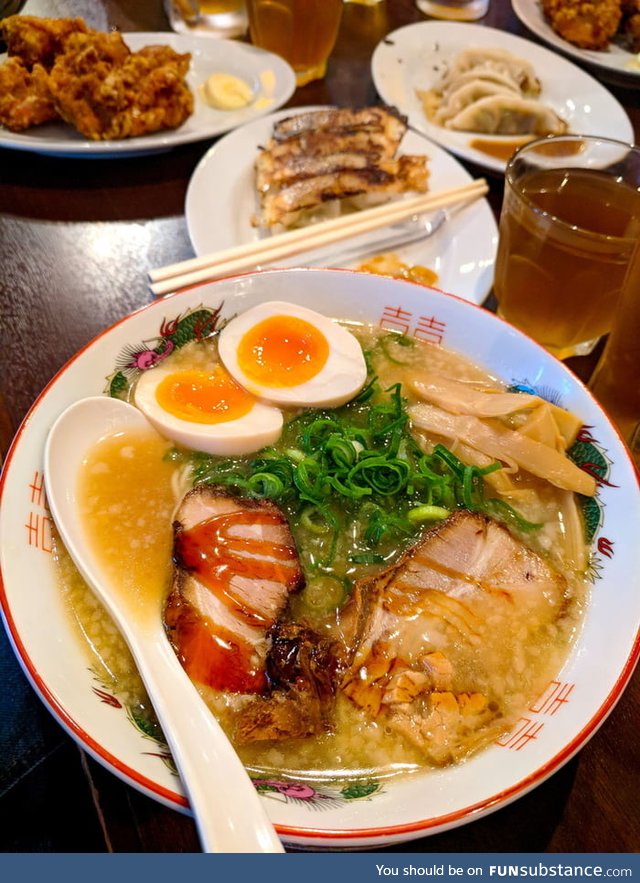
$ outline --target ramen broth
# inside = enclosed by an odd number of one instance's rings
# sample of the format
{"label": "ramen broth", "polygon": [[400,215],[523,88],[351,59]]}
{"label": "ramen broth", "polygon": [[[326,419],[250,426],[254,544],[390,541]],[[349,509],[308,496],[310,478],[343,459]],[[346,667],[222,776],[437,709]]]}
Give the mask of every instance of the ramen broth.
{"label": "ramen broth", "polygon": [[[131,616],[160,615],[171,581],[172,514],[188,486],[184,465],[165,456],[170,444],[157,436],[136,434],[107,438],[96,447],[83,468],[80,496],[88,526],[88,541],[131,602]],[[556,493],[544,482],[522,475],[523,505],[518,507],[525,517],[546,524],[529,544],[555,564],[569,578],[569,597],[560,617],[523,643],[516,636],[487,667],[486,661],[476,669],[463,641],[446,649],[453,663],[473,679],[473,688],[492,697],[496,715],[480,733],[472,733],[461,757],[495,740],[512,726],[519,715],[543,690],[560,669],[578,630],[586,595],[585,581],[564,555],[563,530]],[[304,739],[235,746],[250,770],[315,780],[368,776],[378,778],[417,770],[429,765],[423,754],[379,722],[372,719],[339,693],[334,732]],[[62,586],[96,672],[111,689],[146,714],[149,706],[129,653],[110,620],[72,566],[63,548],[57,555]],[[375,329],[357,329],[363,347],[375,350],[374,367],[383,388],[408,379],[424,368],[461,379],[479,381],[501,390],[500,384],[466,360],[437,346],[416,342],[412,347],[400,347],[392,342],[381,348],[373,346],[381,333]],[[233,732],[234,711],[246,698],[198,687],[205,700],[215,712],[229,735]],[[337,614],[316,615],[302,593],[293,598],[288,615],[307,621],[318,632],[335,630]],[[302,561],[316,549],[320,538],[297,527],[295,534]],[[375,573],[381,566],[347,564],[346,556],[335,563],[353,580]],[[180,363],[202,360],[203,344],[188,344],[179,354]],[[393,561],[413,539],[384,550],[387,561]],[[407,386],[402,386],[408,400],[413,401]]]}

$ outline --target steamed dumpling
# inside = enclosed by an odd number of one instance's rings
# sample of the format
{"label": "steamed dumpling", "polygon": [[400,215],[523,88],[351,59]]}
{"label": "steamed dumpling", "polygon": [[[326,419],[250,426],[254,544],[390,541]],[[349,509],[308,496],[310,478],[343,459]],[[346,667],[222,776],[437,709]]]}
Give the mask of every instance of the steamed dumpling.
{"label": "steamed dumpling", "polygon": [[531,64],[527,60],[517,57],[505,50],[497,48],[472,47],[463,51],[456,57],[445,78],[448,81],[453,81],[459,76],[482,65],[487,66],[499,73],[508,76],[517,84],[523,94],[535,96],[540,94],[540,83]]}
{"label": "steamed dumpling", "polygon": [[483,98],[469,105],[446,123],[446,127],[453,130],[468,131],[488,134],[511,135],[523,134],[544,135],[551,134],[556,135],[564,133],[567,129],[566,124],[553,110],[534,100],[503,94],[499,94]]}
{"label": "steamed dumpling", "polygon": [[555,111],[536,100],[542,88],[531,64],[502,49],[494,48],[469,48],[458,54],[440,79],[431,89],[418,93],[426,116],[433,123],[452,130],[498,135],[555,135],[568,131],[566,123]]}
{"label": "steamed dumpling", "polygon": [[435,123],[442,126],[446,126],[448,122],[467,107],[483,98],[500,95],[519,97],[520,93],[512,88],[508,88],[490,80],[474,79],[452,90],[443,97],[433,117]]}
{"label": "steamed dumpling", "polygon": [[500,85],[519,94],[523,92],[516,78],[505,69],[501,69],[490,62],[486,61],[462,73],[458,74],[453,79],[448,72],[436,87],[441,93],[445,94],[469,82],[480,79]]}

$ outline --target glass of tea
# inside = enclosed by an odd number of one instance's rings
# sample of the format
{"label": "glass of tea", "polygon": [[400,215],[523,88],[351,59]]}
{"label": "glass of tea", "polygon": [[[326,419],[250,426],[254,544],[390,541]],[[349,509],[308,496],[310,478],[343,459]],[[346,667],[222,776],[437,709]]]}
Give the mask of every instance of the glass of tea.
{"label": "glass of tea", "polygon": [[611,330],[620,292],[640,230],[640,148],[617,141],[588,136],[570,135],[533,140],[517,150],[507,164],[494,285],[499,314],[561,358],[589,353],[601,336]]}
{"label": "glass of tea", "polygon": [[639,373],[640,351],[640,242],[635,248],[621,291],[612,330],[590,383],[590,388],[616,425],[632,450],[636,463],[640,468],[640,382]]}
{"label": "glass of tea", "polygon": [[296,75],[297,86],[301,86],[313,80],[325,77],[328,58],[335,44],[342,14],[344,0],[247,0],[251,42],[255,45],[280,55],[292,66]]}

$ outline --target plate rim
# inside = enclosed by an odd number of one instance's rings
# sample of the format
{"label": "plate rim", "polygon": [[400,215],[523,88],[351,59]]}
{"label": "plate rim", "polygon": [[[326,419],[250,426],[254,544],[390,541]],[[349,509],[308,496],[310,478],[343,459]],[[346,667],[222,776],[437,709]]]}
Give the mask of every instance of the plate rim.
{"label": "plate rim", "polygon": [[[14,133],[0,126],[0,148],[63,158],[113,159],[149,155],[168,151],[183,145],[216,138],[240,126],[266,115],[276,108],[282,107],[292,96],[296,88],[295,73],[289,64],[277,55],[249,44],[230,39],[219,39],[214,41],[201,35],[186,34],[168,31],[138,31],[120,32],[125,42],[131,41],[134,52],[137,44],[149,45],[153,41],[161,45],[181,45],[179,50],[187,52],[198,49],[214,59],[216,51],[223,43],[226,51],[238,54],[238,58],[254,56],[263,59],[273,70],[280,91],[274,95],[274,103],[262,108],[246,108],[252,113],[249,119],[228,127],[213,126],[181,133],[179,129],[167,130],[127,139],[98,140],[57,137],[51,140],[34,138],[26,132]],[[64,123],[53,122],[49,125],[59,125],[64,133]],[[7,56],[0,56],[1,63]]]}
{"label": "plate rim", "polygon": [[[584,64],[591,65],[616,76],[624,77],[627,81],[627,88],[633,88],[633,81],[640,77],[640,66],[636,69],[606,63],[606,56],[596,50],[584,50],[572,44],[555,33],[542,16],[537,14],[540,10],[538,0],[511,0],[512,9],[521,23],[546,44],[569,56],[573,59]],[[627,50],[622,50],[629,59],[636,57],[634,53]]]}
{"label": "plate rim", "polygon": [[[615,135],[616,140],[632,143],[634,139],[634,131],[632,123],[625,109],[615,96],[595,77],[561,54],[546,46],[520,35],[494,27],[468,22],[450,22],[439,20],[424,20],[404,25],[391,32],[378,42],[371,56],[371,74],[377,93],[383,101],[387,100],[380,89],[381,84],[380,65],[384,53],[399,35],[411,31],[415,33],[420,29],[426,33],[446,30],[452,33],[483,34],[483,42],[488,35],[494,36],[500,46],[508,48],[505,44],[513,44],[513,51],[520,49],[521,54],[525,55],[527,47],[532,47],[536,54],[546,57],[567,70],[571,69],[573,73],[601,95],[603,99],[608,101],[628,130],[627,136]],[[439,128],[424,119],[410,119],[411,125],[427,138],[463,160],[496,172],[503,174],[507,163],[496,159],[479,151],[442,140],[438,136]],[[409,113],[400,107],[400,112]],[[554,79],[561,75],[556,73]]]}

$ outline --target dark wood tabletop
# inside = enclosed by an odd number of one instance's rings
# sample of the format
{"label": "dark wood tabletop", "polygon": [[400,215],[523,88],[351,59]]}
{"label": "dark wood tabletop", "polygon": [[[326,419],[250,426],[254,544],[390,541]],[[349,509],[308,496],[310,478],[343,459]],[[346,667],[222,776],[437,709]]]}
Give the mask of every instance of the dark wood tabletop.
{"label": "dark wood tabletop", "polygon": [[[193,256],[183,215],[186,187],[195,166],[213,142],[203,141],[156,155],[117,159],[64,159],[0,148],[0,454],[5,454],[13,435],[37,394],[68,358],[105,327],[152,300],[145,274],[149,269]],[[640,850],[640,673],[635,674],[613,713],[580,753],[534,791],[495,813],[451,831],[388,849],[392,852],[634,852]],[[0,850],[11,852],[45,851],[66,852],[194,852],[200,848],[192,820],[128,787],[79,748],[38,703],[34,711],[45,734],[41,762],[0,799]],[[372,8],[347,2],[338,40],[325,79],[296,90],[290,106],[316,104],[361,105],[378,102],[370,71],[371,51],[387,33],[405,24],[426,20],[411,0],[384,0]],[[28,0],[24,13],[83,16],[94,26],[146,31],[169,30],[161,0]],[[493,0],[484,24],[534,39],[518,21],[508,0]],[[640,87],[605,84],[628,112],[640,142]],[[502,196],[502,178],[489,174],[491,206],[498,213]],[[594,362],[574,359],[571,367],[586,378]],[[473,175],[488,174],[469,166]]]}

